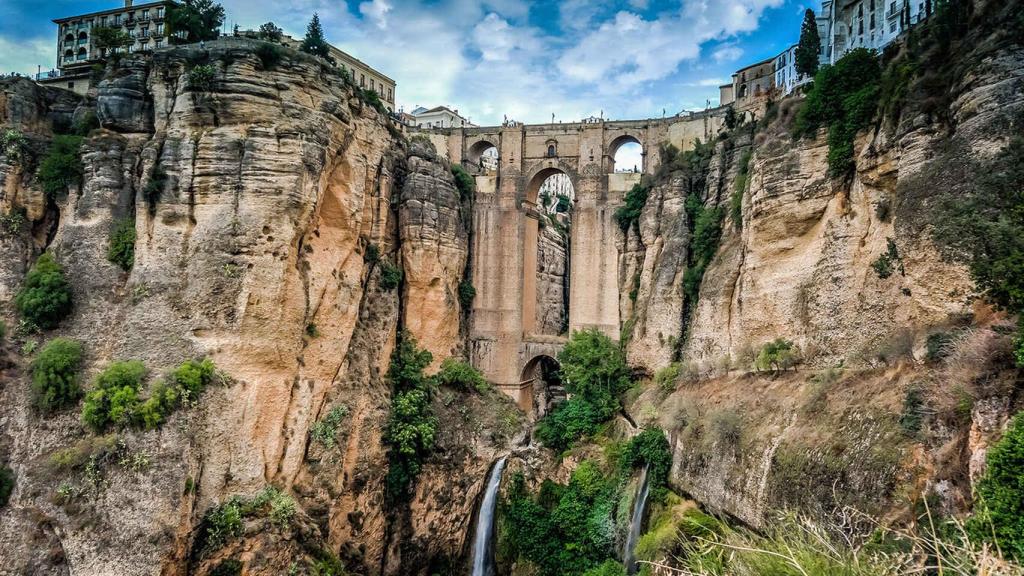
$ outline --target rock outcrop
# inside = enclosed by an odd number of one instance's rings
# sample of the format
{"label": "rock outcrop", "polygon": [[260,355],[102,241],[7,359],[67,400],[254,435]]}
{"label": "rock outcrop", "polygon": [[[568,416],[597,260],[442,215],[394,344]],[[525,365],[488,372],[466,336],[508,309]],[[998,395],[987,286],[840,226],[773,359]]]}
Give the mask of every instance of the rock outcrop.
{"label": "rock outcrop", "polygon": [[[82,385],[111,360],[142,359],[154,379],[187,358],[210,357],[230,383],[207,391],[194,408],[177,412],[159,431],[122,431],[117,438],[123,457],[90,472],[103,478],[93,491],[78,491],[85,481],[80,470],[54,471],[50,455],[86,437],[73,410],[47,418],[34,413],[26,382],[29,356],[18,357],[12,342],[3,353],[12,360],[0,392],[5,411],[0,418],[0,460],[9,462],[19,481],[10,505],[0,513],[0,541],[6,570],[103,574],[203,574],[216,563],[195,546],[205,512],[237,495],[249,497],[272,484],[296,500],[308,550],[331,550],[362,573],[424,573],[434,559],[460,563],[475,500],[491,462],[512,433],[494,435],[468,424],[508,409],[507,401],[494,395],[440,405],[445,454],[427,468],[418,496],[402,515],[383,506],[387,453],[381,441],[391,398],[384,377],[398,329],[403,327],[440,361],[462,350],[457,288],[466,267],[467,237],[460,200],[447,164],[407,143],[388,118],[372,107],[342,74],[314,58],[286,49],[271,68],[257,57],[252,41],[226,40],[124,59],[99,82],[95,104],[21,80],[5,81],[0,92],[2,121],[29,136],[35,154],[29,164],[0,163],[0,201],[5,213],[24,208],[27,224],[0,239],[0,298],[9,303],[31,261],[43,249],[54,253],[72,283],[75,313],[54,334],[83,341],[86,353]],[[63,198],[45,199],[31,175],[54,130],[67,125],[78,107],[95,108],[101,127],[84,138],[81,154],[85,178]],[[106,259],[110,233],[125,218],[134,223],[137,236],[133,268],[126,273]],[[267,534],[255,528],[225,552],[237,551],[242,561],[290,553],[268,551]],[[311,443],[311,429],[335,408],[345,415],[333,447]],[[404,271],[399,289],[383,287],[380,276],[386,266]],[[215,70],[212,83],[193,82],[188,72],[201,64]],[[268,561],[249,565],[250,573],[279,573],[289,568]],[[40,335],[18,333],[18,342],[38,342]],[[396,533],[419,546],[394,546]]]}

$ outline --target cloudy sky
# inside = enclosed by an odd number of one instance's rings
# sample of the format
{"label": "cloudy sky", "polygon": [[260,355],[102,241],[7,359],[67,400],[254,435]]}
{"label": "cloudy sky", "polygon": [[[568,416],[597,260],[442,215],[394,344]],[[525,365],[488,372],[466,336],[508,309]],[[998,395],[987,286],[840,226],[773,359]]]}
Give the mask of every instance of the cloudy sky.
{"label": "cloudy sky", "polygon": [[[657,117],[717,104],[719,86],[739,66],[772,56],[796,41],[806,0],[565,0],[558,2],[537,0],[222,0],[229,23],[250,29],[270,19],[294,36],[301,36],[312,13],[319,12],[328,40],[397,80],[398,104],[408,110],[418,105],[450,105],[480,124],[500,123],[504,116],[526,122],[569,121],[600,114],[612,119]],[[0,0],[0,71],[30,73],[54,66],[56,37],[54,18],[117,7],[122,0]]]}

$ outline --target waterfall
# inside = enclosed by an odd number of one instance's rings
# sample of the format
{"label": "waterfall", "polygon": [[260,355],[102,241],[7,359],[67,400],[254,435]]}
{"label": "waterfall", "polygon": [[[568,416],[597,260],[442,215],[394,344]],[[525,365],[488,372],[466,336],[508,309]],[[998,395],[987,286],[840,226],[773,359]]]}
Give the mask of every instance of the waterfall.
{"label": "waterfall", "polygon": [[507,456],[499,459],[492,469],[488,479],[485,495],[479,511],[475,537],[472,576],[493,576],[494,570],[492,537],[494,532],[494,518],[497,502],[498,491]]}
{"label": "waterfall", "polygon": [[626,542],[623,557],[627,572],[630,576],[637,573],[637,566],[634,555],[634,549],[640,536],[641,528],[642,523],[649,493],[648,476],[648,467],[646,464],[642,472],[637,496],[634,502],[633,511]]}

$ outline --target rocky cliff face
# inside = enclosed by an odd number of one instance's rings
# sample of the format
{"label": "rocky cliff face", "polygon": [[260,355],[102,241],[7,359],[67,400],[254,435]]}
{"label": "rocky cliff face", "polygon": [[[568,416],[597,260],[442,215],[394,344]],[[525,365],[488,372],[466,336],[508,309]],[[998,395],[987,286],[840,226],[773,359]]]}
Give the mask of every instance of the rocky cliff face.
{"label": "rocky cliff face", "polygon": [[[1003,147],[1024,107],[1024,55],[1018,43],[985,40],[951,66],[967,71],[953,87],[949,120],[943,124],[910,103],[898,125],[884,124],[858,136],[855,145],[856,170],[849,179],[829,178],[825,134],[795,142],[790,135],[796,100],[782,101],[775,120],[717,142],[702,193],[703,204],[726,212],[720,245],[704,276],[698,302],[687,301],[682,285],[693,231],[682,205],[688,192],[680,172],[655,181],[637,227],[625,234],[620,277],[624,319],[630,360],[652,371],[681,359],[682,374],[675,392],[651,391],[633,406],[632,413],[673,431],[675,486],[707,504],[758,526],[773,507],[792,506],[824,510],[837,503],[832,491],[816,492],[816,483],[838,484],[840,502],[881,512],[898,487],[916,495],[925,485],[939,494],[950,509],[964,506],[987,444],[1006,419],[1015,376],[1002,370],[1010,343],[997,332],[1007,322],[981,305],[965,268],[942,258],[932,240],[928,217],[938,195],[952,193],[977,174],[957,174],[947,166],[959,155],[984,160]],[[744,375],[762,345],[781,337],[799,346],[803,364],[799,372],[787,376]],[[898,420],[907,410],[907,391],[915,388],[943,398],[933,433],[910,438]],[[952,331],[962,336],[957,345],[964,355],[938,363],[926,363],[926,340],[932,333]],[[974,415],[959,420],[945,411],[956,393],[973,401]],[[742,190],[741,223],[729,216],[729,198],[736,187]],[[873,266],[880,256],[895,251],[892,274],[884,278]],[[746,155],[749,159],[745,184],[736,182]]]}
{"label": "rocky cliff face", "polygon": [[[102,488],[64,503],[54,494],[85,481],[76,474],[52,471],[50,454],[85,438],[75,410],[44,418],[32,411],[25,372],[30,358],[7,343],[0,423],[0,459],[10,462],[19,480],[11,505],[0,513],[0,541],[11,569],[36,573],[147,574],[204,573],[216,564],[194,550],[196,531],[205,511],[235,495],[251,496],[269,484],[293,495],[305,521],[293,536],[275,537],[255,526],[222,554],[265,559],[251,573],[285,573],[296,557],[278,544],[294,537],[337,552],[367,573],[421,573],[434,557],[459,561],[476,497],[493,456],[507,438],[454,422],[439,445],[452,452],[429,464],[417,496],[400,517],[382,506],[386,456],[381,441],[391,395],[383,378],[399,326],[406,329],[440,360],[461,351],[457,289],[466,263],[467,237],[460,202],[447,166],[426,149],[408,146],[394,128],[336,71],[307,56],[286,50],[280,63],[265,65],[245,41],[227,40],[199,48],[184,48],[122,61],[100,84],[94,99],[80,99],[21,80],[4,83],[1,120],[28,135],[38,159],[56,125],[67,124],[76,111],[95,110],[103,127],[83,139],[84,180],[64,198],[47,199],[32,176],[32,163],[0,163],[0,203],[5,214],[24,208],[28,222],[0,239],[0,300],[9,303],[32,259],[49,249],[64,267],[74,292],[75,312],[54,334],[18,333],[18,344],[62,334],[86,343],[85,385],[108,361],[142,359],[155,376],[187,358],[210,357],[231,383],[207,392],[193,409],[178,413],[158,431],[120,433],[124,453],[139,454],[137,467],[112,464],[102,471]],[[123,218],[135,222],[135,264],[127,274],[106,259],[109,233]],[[345,414],[337,446],[327,449],[310,442],[310,428],[338,406]],[[441,406],[442,419],[465,422],[500,411],[504,401],[490,395],[457,411]],[[382,269],[396,265],[405,273],[400,291],[381,286]],[[200,65],[213,67],[212,83],[190,79],[189,71]],[[398,532],[412,541],[432,535],[429,546],[394,547]],[[9,306],[4,306],[8,326],[17,326]]]}
{"label": "rocky cliff face", "polygon": [[546,335],[560,335],[565,333],[568,324],[567,291],[569,263],[568,258],[568,237],[548,222],[538,232],[537,277],[537,288],[536,325],[538,333]]}

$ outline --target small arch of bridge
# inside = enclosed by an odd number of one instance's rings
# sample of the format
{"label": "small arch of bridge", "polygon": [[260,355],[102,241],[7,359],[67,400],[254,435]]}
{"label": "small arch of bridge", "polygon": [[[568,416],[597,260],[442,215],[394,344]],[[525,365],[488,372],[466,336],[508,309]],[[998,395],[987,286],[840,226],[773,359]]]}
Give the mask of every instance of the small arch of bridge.
{"label": "small arch of bridge", "polygon": [[646,172],[648,145],[640,131],[627,130],[614,137],[606,144],[604,157],[605,169],[606,173],[613,173],[615,169],[615,158],[620,148],[627,144],[634,143],[640,146],[641,150],[642,161],[641,172]]}
{"label": "small arch of bridge", "polygon": [[578,190],[578,175],[573,167],[564,162],[553,159],[547,159],[537,163],[526,173],[526,177],[523,179],[526,184],[524,192],[524,199],[528,206],[536,206],[538,199],[538,194],[541,187],[546,180],[550,177],[557,174],[563,174],[568,177],[572,185],[574,192]]}

